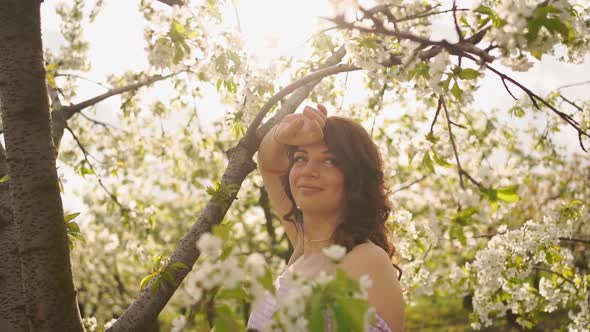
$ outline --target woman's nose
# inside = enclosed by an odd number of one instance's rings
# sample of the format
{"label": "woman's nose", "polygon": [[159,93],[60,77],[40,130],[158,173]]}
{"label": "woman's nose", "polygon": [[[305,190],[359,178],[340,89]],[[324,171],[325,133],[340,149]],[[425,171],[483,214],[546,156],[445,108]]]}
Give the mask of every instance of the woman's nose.
{"label": "woman's nose", "polygon": [[319,176],[319,170],[318,166],[315,162],[311,161],[308,161],[303,168],[302,173],[302,175],[311,176],[315,177]]}

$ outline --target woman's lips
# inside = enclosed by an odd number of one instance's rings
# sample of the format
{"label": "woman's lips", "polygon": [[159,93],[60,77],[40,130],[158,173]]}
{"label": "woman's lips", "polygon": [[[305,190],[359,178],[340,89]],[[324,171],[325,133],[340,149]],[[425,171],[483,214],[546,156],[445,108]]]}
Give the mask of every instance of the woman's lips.
{"label": "woman's lips", "polygon": [[321,188],[313,186],[298,186],[299,191],[304,194],[313,194],[318,192],[322,190]]}

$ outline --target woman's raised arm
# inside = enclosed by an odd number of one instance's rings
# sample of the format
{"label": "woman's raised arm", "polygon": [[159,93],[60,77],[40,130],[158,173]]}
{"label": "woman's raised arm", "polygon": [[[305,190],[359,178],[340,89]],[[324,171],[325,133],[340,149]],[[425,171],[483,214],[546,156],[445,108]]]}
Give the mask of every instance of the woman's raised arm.
{"label": "woman's raised arm", "polygon": [[283,187],[281,178],[287,174],[289,170],[289,162],[287,154],[287,145],[297,146],[307,144],[311,144],[323,139],[322,129],[325,123],[326,110],[323,106],[318,105],[319,111],[308,106],[307,105],[302,114],[292,114],[287,116],[267,133],[261,142],[258,153],[258,168],[262,176],[265,188],[267,190],[272,208],[276,211],[282,220],[282,224],[292,245],[297,249],[297,226],[293,223],[282,218],[287,214],[293,207],[292,203],[287,196]]}

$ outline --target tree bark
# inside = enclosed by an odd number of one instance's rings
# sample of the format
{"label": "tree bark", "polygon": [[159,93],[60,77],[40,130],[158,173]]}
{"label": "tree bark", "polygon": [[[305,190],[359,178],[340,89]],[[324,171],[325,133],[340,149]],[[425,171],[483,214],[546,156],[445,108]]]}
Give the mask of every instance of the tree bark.
{"label": "tree bark", "polygon": [[[20,259],[16,237],[16,231],[12,213],[9,191],[9,183],[5,182],[0,185],[0,289],[3,289],[0,293],[0,331],[12,331],[16,332],[27,331],[27,322],[25,314],[25,306],[23,294],[21,274]],[[0,144],[0,177],[7,175],[7,168],[4,148]]]}
{"label": "tree bark", "polygon": [[[83,331],[78,309],[72,276],[62,204],[59,191],[55,161],[56,154],[51,133],[49,106],[43,58],[40,24],[40,2],[36,0],[4,0],[0,6],[0,99],[6,146],[6,160],[10,197],[22,276],[23,301],[25,306],[28,329],[36,331]],[[8,303],[13,308],[18,308],[14,301]],[[22,330],[20,319],[15,326]]]}

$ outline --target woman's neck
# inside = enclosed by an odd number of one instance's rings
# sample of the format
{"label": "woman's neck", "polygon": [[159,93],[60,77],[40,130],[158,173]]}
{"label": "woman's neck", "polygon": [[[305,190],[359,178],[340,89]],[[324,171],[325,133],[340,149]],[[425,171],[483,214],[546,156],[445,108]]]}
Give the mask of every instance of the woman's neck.
{"label": "woman's neck", "polygon": [[340,222],[340,218],[334,215],[308,214],[304,213],[303,218],[304,229],[303,244],[303,254],[306,256],[321,252],[323,248],[328,247],[334,243],[333,235]]}

